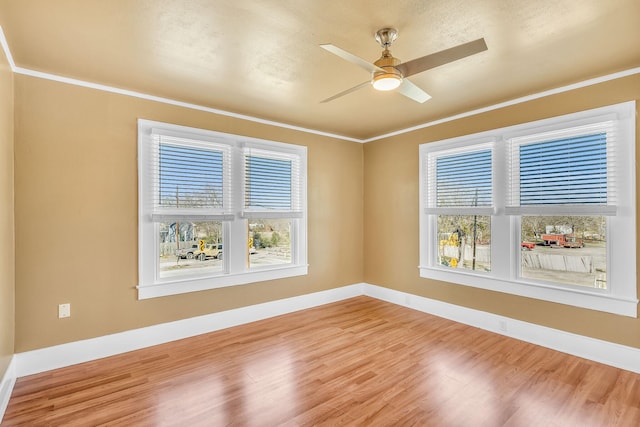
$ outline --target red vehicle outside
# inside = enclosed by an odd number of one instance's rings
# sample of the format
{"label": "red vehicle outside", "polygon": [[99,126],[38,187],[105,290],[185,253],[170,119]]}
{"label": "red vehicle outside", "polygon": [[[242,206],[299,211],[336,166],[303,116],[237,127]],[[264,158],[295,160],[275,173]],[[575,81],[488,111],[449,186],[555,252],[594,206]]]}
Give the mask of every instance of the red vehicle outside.
{"label": "red vehicle outside", "polygon": [[582,239],[577,237],[573,234],[543,234],[541,238],[546,246],[558,247],[569,248],[579,248],[584,247],[584,243]]}
{"label": "red vehicle outside", "polygon": [[532,250],[535,248],[536,244],[532,242],[523,242],[525,241],[521,242],[521,248],[523,249]]}

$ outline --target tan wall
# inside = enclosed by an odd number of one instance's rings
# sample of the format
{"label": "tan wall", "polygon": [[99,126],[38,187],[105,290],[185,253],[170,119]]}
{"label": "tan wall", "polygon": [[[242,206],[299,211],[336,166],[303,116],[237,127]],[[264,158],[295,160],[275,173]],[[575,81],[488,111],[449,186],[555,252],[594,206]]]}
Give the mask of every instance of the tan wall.
{"label": "tan wall", "polygon": [[3,376],[14,352],[14,288],[15,282],[14,231],[14,151],[13,128],[13,75],[4,54],[0,52],[0,379]]}
{"label": "tan wall", "polygon": [[[362,145],[119,95],[18,75],[15,79],[15,99],[16,317],[15,351],[20,352],[146,326],[362,282],[363,149]],[[137,269],[137,118],[147,119],[304,145],[308,147],[308,209],[309,272],[306,276],[140,301],[136,299]],[[72,318],[57,320],[57,304],[71,302]]]}
{"label": "tan wall", "polygon": [[583,335],[640,348],[640,320],[469,287],[419,278],[419,175],[418,146],[422,143],[488,130],[640,98],[640,75],[625,78],[517,105],[366,144],[364,148],[365,170],[364,176],[365,198],[365,282],[379,285],[418,295]]}
{"label": "tan wall", "polygon": [[[362,145],[152,102],[24,76],[15,76],[15,190],[16,280],[15,351],[19,352],[336,287],[359,282],[366,282],[567,331],[640,348],[640,320],[419,278],[418,267],[418,144],[640,98],[640,76],[637,75],[471,117]],[[136,118],[154,120],[306,145],[309,157],[309,276],[141,301],[136,300],[137,266],[137,197]],[[57,320],[57,304],[64,302],[72,303],[72,318]],[[13,337],[9,328],[0,332]]]}

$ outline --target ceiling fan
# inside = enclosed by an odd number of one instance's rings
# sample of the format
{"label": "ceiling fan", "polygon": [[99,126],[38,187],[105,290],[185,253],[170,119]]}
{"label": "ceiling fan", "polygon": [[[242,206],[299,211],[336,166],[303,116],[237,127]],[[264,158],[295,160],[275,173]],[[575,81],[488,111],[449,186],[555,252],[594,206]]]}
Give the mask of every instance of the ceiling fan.
{"label": "ceiling fan", "polygon": [[346,95],[370,84],[377,90],[386,91],[397,89],[399,93],[417,102],[423,103],[432,97],[409,81],[407,77],[466,57],[487,50],[487,46],[483,38],[463,44],[403,63],[392,55],[389,48],[398,36],[398,31],[393,28],[382,28],[376,32],[375,39],[383,49],[382,56],[375,62],[371,63],[338,47],[331,44],[322,44],[320,47],[362,68],[371,73],[371,80],[362,83],[326,99],[320,102],[325,103]]}

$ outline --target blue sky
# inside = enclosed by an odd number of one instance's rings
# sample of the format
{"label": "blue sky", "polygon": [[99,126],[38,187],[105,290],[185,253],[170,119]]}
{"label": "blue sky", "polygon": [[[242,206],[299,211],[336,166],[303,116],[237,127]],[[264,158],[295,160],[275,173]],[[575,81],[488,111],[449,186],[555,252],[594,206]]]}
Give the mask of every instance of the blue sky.
{"label": "blue sky", "polygon": [[[519,184],[521,205],[556,204],[607,204],[607,156],[606,133],[592,134],[519,145]],[[491,149],[480,150],[442,156],[436,158],[437,198],[437,206],[490,206],[492,202],[492,159]]]}
{"label": "blue sky", "polygon": [[292,160],[277,159],[253,156],[247,156],[246,163],[247,169],[245,173],[246,178],[245,199],[245,206],[255,208],[282,209],[292,209],[291,197],[292,193],[291,185],[292,171]]}
{"label": "blue sky", "polygon": [[[176,200],[179,207],[222,207],[223,195],[223,152],[219,150],[168,144],[160,144],[159,153],[159,181],[160,203],[164,206],[176,206]],[[246,159],[245,184],[245,207],[267,209],[292,209],[292,164],[291,160],[248,155]]]}
{"label": "blue sky", "polygon": [[448,206],[491,206],[492,202],[492,152],[490,148],[481,150],[439,157],[436,161],[437,187],[437,206],[441,207]]}
{"label": "blue sky", "polygon": [[582,204],[607,203],[607,158],[606,133],[595,134],[520,145],[520,205],[541,204]]}
{"label": "blue sky", "polygon": [[161,203],[166,206],[176,206],[176,192],[179,205],[193,207],[221,207],[223,198],[223,151],[167,144],[160,144],[159,155],[159,179]]}

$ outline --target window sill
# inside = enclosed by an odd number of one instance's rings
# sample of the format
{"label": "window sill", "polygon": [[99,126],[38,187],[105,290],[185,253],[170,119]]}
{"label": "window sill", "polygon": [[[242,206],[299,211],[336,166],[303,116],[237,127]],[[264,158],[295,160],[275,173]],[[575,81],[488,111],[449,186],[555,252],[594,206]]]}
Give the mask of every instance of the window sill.
{"label": "window sill", "polygon": [[201,278],[184,278],[145,285],[141,285],[137,286],[139,300],[186,293],[219,288],[285,278],[297,276],[306,275],[308,271],[307,265],[302,266],[291,266],[272,268],[267,270],[253,271],[238,274]]}
{"label": "window sill", "polygon": [[549,285],[519,281],[513,281],[496,278],[485,274],[458,271],[454,272],[435,267],[420,267],[420,277],[430,279],[443,281],[468,286],[546,301],[558,303],[631,317],[637,317],[637,299],[613,294],[607,291],[556,287]]}

